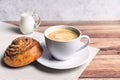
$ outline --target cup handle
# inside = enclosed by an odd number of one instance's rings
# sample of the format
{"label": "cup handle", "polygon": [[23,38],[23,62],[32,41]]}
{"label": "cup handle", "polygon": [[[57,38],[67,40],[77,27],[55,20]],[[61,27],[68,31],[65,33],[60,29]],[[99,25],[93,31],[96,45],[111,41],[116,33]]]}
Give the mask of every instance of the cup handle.
{"label": "cup handle", "polygon": [[38,14],[34,14],[31,16],[36,16],[34,17],[38,18],[38,21],[35,23],[34,28],[38,28],[40,26],[41,22],[40,16]]}
{"label": "cup handle", "polygon": [[87,41],[85,44],[80,47],[77,51],[78,51],[86,47],[87,47],[90,42],[90,37],[86,35],[82,35],[80,38],[80,42],[82,39],[86,39]]}

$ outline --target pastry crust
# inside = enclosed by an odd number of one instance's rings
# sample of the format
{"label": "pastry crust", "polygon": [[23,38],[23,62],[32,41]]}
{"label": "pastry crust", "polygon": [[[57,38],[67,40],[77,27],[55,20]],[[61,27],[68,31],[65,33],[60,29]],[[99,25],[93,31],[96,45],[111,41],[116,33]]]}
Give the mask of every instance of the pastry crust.
{"label": "pastry crust", "polygon": [[27,65],[33,62],[37,59],[42,55],[42,50],[39,42],[32,38],[28,37],[19,37],[14,40],[13,41],[9,47],[7,48],[3,57],[3,59],[4,63],[8,65],[8,66],[15,67],[19,67]]}

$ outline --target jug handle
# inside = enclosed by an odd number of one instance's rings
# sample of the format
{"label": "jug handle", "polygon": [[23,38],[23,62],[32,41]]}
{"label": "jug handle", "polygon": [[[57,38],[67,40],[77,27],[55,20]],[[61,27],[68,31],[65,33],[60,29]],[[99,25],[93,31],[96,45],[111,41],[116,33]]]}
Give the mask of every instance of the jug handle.
{"label": "jug handle", "polygon": [[38,20],[39,21],[35,22],[34,28],[38,28],[40,26],[41,22],[40,16],[38,14],[34,14],[31,16],[34,16],[38,18]]}

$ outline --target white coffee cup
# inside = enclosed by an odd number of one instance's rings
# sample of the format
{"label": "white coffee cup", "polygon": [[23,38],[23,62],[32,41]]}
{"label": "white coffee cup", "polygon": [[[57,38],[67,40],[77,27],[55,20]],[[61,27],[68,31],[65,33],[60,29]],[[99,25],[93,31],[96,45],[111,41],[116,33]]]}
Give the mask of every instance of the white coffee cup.
{"label": "white coffee cup", "polygon": [[[44,33],[45,39],[46,44],[49,51],[52,55],[53,57],[59,60],[66,60],[71,58],[73,54],[74,56],[75,52],[80,51],[80,50],[85,48],[86,47],[87,47],[90,42],[90,40],[89,36],[85,35],[80,35],[82,34],[81,31],[72,26],[62,25],[58,25],[56,26],[51,26],[50,28],[46,29]],[[52,31],[58,29],[64,29],[62,28],[67,29],[69,29],[75,31],[78,35],[78,37],[74,39],[67,41],[61,41],[53,40],[48,37],[48,34]],[[86,39],[87,41],[84,45],[83,42],[80,41],[83,39]]]}
{"label": "white coffee cup", "polygon": [[[25,12],[21,14],[20,22],[20,26],[19,24],[21,32],[24,34],[28,34],[33,32],[35,28],[39,27],[41,23],[40,17],[36,14],[28,12]],[[33,15],[38,18],[39,18],[38,22],[36,24],[34,19],[33,16]]]}

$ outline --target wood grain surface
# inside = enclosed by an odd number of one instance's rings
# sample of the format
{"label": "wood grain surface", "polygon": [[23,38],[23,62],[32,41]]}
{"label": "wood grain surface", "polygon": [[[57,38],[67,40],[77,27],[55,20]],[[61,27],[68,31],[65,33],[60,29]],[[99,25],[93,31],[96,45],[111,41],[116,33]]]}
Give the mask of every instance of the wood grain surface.
{"label": "wood grain surface", "polygon": [[[93,60],[88,66],[81,76],[80,76],[79,80],[120,80],[120,21],[111,21],[103,22],[105,21],[99,22],[100,21],[93,22],[89,21],[83,22],[79,21],[75,22],[63,21],[55,21],[51,22],[47,21],[43,21],[42,25],[35,31],[44,32],[45,29],[53,25],[59,25],[63,24],[68,25],[73,25],[82,31],[82,33],[90,36],[91,37],[91,41],[90,45],[95,47],[100,48],[100,50],[99,52]],[[17,25],[18,25],[18,22],[12,22],[8,21],[6,22],[11,23]]]}

